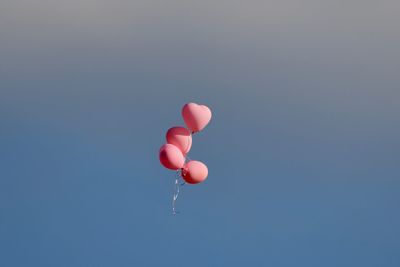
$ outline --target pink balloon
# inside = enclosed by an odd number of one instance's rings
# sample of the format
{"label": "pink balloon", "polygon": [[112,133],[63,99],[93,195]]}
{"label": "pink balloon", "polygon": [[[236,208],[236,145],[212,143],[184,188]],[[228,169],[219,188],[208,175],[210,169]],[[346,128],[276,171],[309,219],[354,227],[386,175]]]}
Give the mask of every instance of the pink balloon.
{"label": "pink balloon", "polygon": [[173,170],[177,170],[183,168],[185,161],[185,159],[180,149],[177,147],[171,144],[165,144],[160,148],[159,153],[159,159],[162,165],[167,168]]}
{"label": "pink balloon", "polygon": [[182,176],[185,181],[190,184],[196,184],[202,182],[207,178],[208,174],[208,169],[207,167],[203,162],[193,160],[188,162],[184,165],[182,172]]}
{"label": "pink balloon", "polygon": [[195,103],[189,103],[184,105],[182,109],[182,115],[185,122],[187,126],[193,133],[198,132],[205,128],[208,123],[210,122],[212,115],[211,111],[207,106],[203,105],[199,105]]}
{"label": "pink balloon", "polygon": [[191,147],[192,143],[192,137],[190,131],[183,127],[172,127],[167,131],[166,136],[167,143],[174,145],[180,149],[185,156],[189,151]]}

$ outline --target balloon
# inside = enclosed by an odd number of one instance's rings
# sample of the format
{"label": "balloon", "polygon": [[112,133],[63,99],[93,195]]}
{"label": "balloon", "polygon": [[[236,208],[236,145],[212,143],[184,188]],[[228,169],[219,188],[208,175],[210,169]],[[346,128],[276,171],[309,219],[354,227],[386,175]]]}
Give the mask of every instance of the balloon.
{"label": "balloon", "polygon": [[203,105],[199,105],[195,103],[189,103],[184,105],[182,109],[182,115],[185,122],[187,126],[193,133],[198,132],[205,128],[211,119],[212,115],[211,111],[207,106]]}
{"label": "balloon", "polygon": [[187,162],[183,168],[182,172],[182,176],[185,181],[190,184],[196,184],[202,182],[207,178],[208,174],[208,170],[207,166],[203,163],[199,161],[192,160],[192,161]]}
{"label": "balloon", "polygon": [[165,144],[160,148],[159,153],[159,159],[162,165],[167,168],[173,170],[177,170],[183,168],[185,161],[185,159],[182,153],[179,148],[171,144]]}
{"label": "balloon", "polygon": [[191,147],[192,143],[192,137],[190,131],[183,127],[172,127],[167,131],[166,136],[167,143],[174,145],[180,149],[185,156],[189,151]]}

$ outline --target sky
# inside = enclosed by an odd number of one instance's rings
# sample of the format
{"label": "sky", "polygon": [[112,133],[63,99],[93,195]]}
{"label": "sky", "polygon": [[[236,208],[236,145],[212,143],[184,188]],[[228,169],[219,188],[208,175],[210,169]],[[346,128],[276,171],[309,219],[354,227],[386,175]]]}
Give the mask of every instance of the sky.
{"label": "sky", "polygon": [[[400,2],[395,0],[370,1],[352,0],[193,1],[85,0],[0,0],[0,266],[19,266],[253,266],[396,267],[400,265],[400,26]],[[203,131],[194,136],[189,158],[205,162],[209,169],[209,178],[202,184],[183,187],[176,206],[181,213],[173,217],[171,207],[175,172],[163,168],[158,161],[158,149],[165,141],[165,132],[169,127],[183,125],[180,109],[187,101],[209,105],[213,113],[212,121]]]}

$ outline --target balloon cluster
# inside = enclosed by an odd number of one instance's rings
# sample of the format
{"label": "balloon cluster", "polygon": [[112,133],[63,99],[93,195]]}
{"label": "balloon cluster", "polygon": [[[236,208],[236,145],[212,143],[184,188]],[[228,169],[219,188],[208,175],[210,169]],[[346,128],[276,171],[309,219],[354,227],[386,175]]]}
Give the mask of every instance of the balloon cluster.
{"label": "balloon cluster", "polygon": [[187,155],[192,145],[192,134],[196,133],[204,129],[210,121],[212,115],[211,111],[207,106],[194,103],[188,103],[183,106],[182,111],[182,115],[187,128],[178,126],[179,127],[173,127],[168,130],[166,134],[166,139],[167,143],[162,146],[159,151],[159,160],[164,167],[179,172],[183,179],[190,184],[196,184],[204,181],[208,175],[208,169],[206,165],[200,161],[190,160]]}

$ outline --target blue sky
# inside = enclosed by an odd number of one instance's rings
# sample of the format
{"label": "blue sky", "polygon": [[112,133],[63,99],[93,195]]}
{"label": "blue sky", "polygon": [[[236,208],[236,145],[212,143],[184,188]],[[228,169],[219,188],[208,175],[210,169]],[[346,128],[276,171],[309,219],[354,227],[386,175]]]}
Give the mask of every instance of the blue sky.
{"label": "blue sky", "polygon": [[[399,163],[400,157],[400,52],[399,3],[395,1],[294,1],[97,1],[20,1],[3,0],[0,4],[0,266],[341,266],[400,266],[400,216],[398,210],[400,199]],[[207,104],[213,110],[213,119],[205,130],[194,137],[190,158],[204,161],[209,166],[209,179],[200,185],[184,187],[178,202],[179,216],[171,216],[174,173],[162,168],[158,161],[158,148],[163,144],[165,131],[172,126],[184,124],[179,112],[183,104],[190,101]]]}

